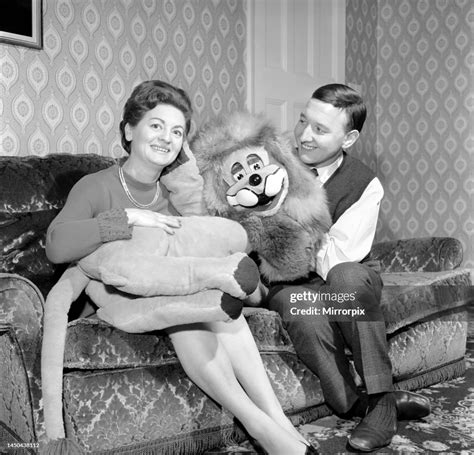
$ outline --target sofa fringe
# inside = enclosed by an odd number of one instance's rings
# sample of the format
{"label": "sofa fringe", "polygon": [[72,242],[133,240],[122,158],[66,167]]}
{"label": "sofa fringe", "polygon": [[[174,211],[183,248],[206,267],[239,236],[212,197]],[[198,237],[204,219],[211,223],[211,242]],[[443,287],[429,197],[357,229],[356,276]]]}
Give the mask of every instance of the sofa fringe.
{"label": "sofa fringe", "polygon": [[[114,449],[97,451],[91,452],[96,455],[180,455],[201,454],[213,448],[238,445],[250,438],[243,429],[237,422],[234,425],[216,429],[211,429],[206,432],[197,432],[195,437],[188,434],[177,440],[159,441],[145,443]],[[314,420],[332,414],[326,405],[322,404],[288,416],[294,425],[301,425]]]}
{"label": "sofa fringe", "polygon": [[442,366],[412,378],[403,379],[394,383],[394,388],[400,390],[413,390],[420,389],[461,376],[465,373],[466,370],[465,359],[463,358],[451,364]]}
{"label": "sofa fringe", "polygon": [[211,448],[240,443],[247,438],[243,431],[231,426],[227,426],[226,428],[212,429],[204,433],[199,431],[195,436],[188,434],[177,440],[153,441],[143,443],[135,444],[131,446],[107,450],[93,451],[92,453],[96,455],[164,455],[179,455],[200,454]]}
{"label": "sofa fringe", "polygon": [[306,424],[307,423],[332,414],[332,411],[328,408],[326,404],[320,404],[288,416],[293,425],[297,426]]}
{"label": "sofa fringe", "polygon": [[222,442],[219,446],[230,446],[237,445],[250,438],[250,437],[240,425],[239,423],[235,423],[234,428],[230,429],[222,434]]}
{"label": "sofa fringe", "polygon": [[62,439],[51,440],[44,446],[40,449],[40,455],[85,455],[85,452],[81,446],[74,440],[61,438]]}

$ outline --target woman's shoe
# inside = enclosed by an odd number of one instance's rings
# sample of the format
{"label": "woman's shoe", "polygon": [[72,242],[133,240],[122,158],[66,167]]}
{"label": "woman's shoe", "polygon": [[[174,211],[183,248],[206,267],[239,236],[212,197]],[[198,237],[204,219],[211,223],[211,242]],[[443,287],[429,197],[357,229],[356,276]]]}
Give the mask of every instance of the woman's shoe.
{"label": "woman's shoe", "polygon": [[312,445],[308,444],[306,444],[306,448],[305,455],[319,455],[319,453]]}

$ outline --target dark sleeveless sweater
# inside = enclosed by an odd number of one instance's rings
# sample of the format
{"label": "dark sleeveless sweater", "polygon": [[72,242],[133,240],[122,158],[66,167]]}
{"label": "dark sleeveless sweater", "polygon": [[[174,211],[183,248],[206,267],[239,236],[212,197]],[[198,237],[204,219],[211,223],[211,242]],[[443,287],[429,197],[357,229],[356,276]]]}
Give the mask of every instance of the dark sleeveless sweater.
{"label": "dark sleeveless sweater", "polygon": [[376,177],[375,173],[368,167],[359,160],[350,156],[343,152],[343,161],[339,167],[323,185],[326,190],[329,206],[330,213],[334,224],[344,212],[356,202],[358,201],[370,182]]}

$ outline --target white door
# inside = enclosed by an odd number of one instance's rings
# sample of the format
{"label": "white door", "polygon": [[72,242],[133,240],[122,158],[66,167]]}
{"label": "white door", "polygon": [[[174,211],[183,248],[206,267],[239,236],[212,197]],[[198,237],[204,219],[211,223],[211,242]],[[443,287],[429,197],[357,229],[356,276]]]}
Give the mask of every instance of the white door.
{"label": "white door", "polygon": [[253,113],[265,113],[283,131],[292,130],[306,102],[317,87],[326,83],[337,82],[345,83],[345,0],[248,0],[247,6],[248,54],[247,59],[248,71],[247,78],[248,82],[247,107]]}

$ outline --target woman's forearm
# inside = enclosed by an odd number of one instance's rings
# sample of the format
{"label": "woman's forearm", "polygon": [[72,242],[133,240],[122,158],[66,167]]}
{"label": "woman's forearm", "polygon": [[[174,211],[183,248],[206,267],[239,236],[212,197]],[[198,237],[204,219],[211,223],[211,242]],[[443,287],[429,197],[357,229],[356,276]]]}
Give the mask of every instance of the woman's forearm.
{"label": "woman's forearm", "polygon": [[81,259],[94,251],[104,243],[115,240],[131,239],[132,233],[132,229],[129,225],[127,215],[123,209],[112,209],[101,213],[95,218],[80,220],[63,221],[60,215],[50,226],[47,233],[46,246],[46,254],[49,260],[54,263],[67,263]]}
{"label": "woman's forearm", "polygon": [[52,262],[57,264],[62,263],[69,263],[80,259],[96,250],[103,243],[100,236],[98,223],[96,219],[88,219],[75,221],[54,223],[48,228],[45,248],[48,259]]}

